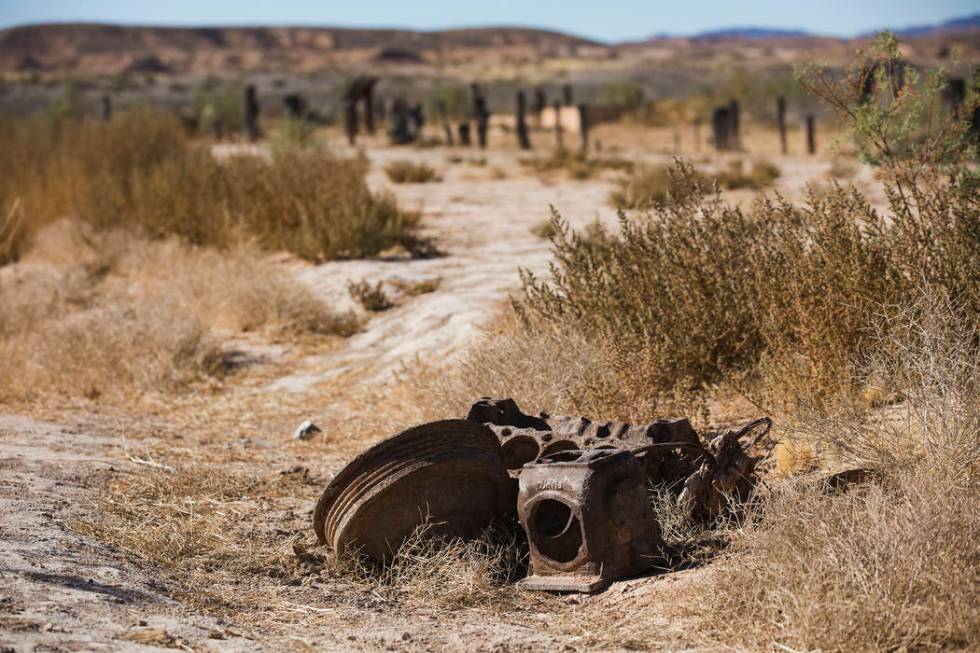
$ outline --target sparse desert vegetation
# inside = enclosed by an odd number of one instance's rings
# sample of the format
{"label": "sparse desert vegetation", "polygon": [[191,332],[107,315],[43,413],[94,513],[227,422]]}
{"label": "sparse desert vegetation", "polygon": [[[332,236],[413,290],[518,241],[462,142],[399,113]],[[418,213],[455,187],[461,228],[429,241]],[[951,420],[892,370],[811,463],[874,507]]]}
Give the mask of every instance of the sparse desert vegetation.
{"label": "sparse desert vegetation", "polygon": [[437,181],[441,180],[434,168],[425,164],[416,163],[411,161],[395,161],[385,167],[385,172],[390,180],[395,183],[424,183]]}
{"label": "sparse desert vegetation", "polygon": [[[368,64],[379,75],[377,130],[342,130],[350,105],[336,71],[260,79],[264,129],[254,142],[244,142],[243,80],[207,80],[187,115],[125,107],[97,121],[84,101],[100,83],[161,88],[186,82],[157,69],[190,63],[141,60],[142,74],[79,83],[43,113],[0,123],[0,459],[11,480],[0,483],[10,598],[0,596],[0,640],[82,649],[108,642],[203,649],[218,641],[234,649],[972,651],[980,640],[980,531],[974,514],[980,499],[980,224],[976,138],[967,121],[980,98],[969,85],[960,108],[952,111],[940,79],[927,72],[933,57],[883,36],[849,70],[801,68],[798,83],[762,39],[740,53],[739,70],[721,79],[704,66],[724,41],[704,40],[696,67],[674,70],[652,98],[630,48],[608,58],[569,57],[531,62],[554,79],[523,89],[531,65],[509,50],[484,90],[493,112],[486,148],[448,143],[481,123],[469,52],[438,42],[439,66],[424,58],[431,35],[420,32]],[[464,417],[475,398],[513,397],[525,411],[633,422],[687,416],[705,438],[764,414],[774,419],[772,439],[759,447],[761,483],[711,519],[694,521],[667,483],[644,485],[667,544],[654,571],[594,595],[551,595],[521,587],[533,549],[512,514],[467,540],[430,537],[441,524],[425,523],[383,564],[317,544],[309,518],[317,496],[348,462],[381,440],[420,422]],[[540,115],[555,98],[596,107],[588,150],[561,148]],[[815,114],[822,144],[837,139],[847,146],[804,154],[795,140],[784,154],[775,129],[775,95],[789,101],[791,138]],[[387,144],[395,91],[425,109],[415,143]],[[515,87],[548,100],[528,114],[534,150],[519,149],[511,117]],[[328,86],[335,95],[295,119],[280,116],[281,101],[306,83]],[[705,120],[740,98],[743,135],[723,148]],[[562,142],[579,144],[573,124]]]}
{"label": "sparse desert vegetation", "polygon": [[174,234],[193,244],[225,246],[247,237],[271,250],[285,249],[311,261],[371,255],[397,244],[412,248],[418,215],[398,208],[392,196],[371,192],[363,181],[367,163],[356,158],[344,158],[319,149],[285,149],[268,158],[252,156],[231,156],[219,162],[205,149],[189,140],[178,120],[144,111],[125,113],[109,124],[87,121],[35,118],[3,124],[0,141],[5,152],[0,173],[0,202],[10,222],[19,216],[20,229],[26,234],[60,217],[73,216],[98,228],[135,227],[151,238]]}
{"label": "sparse desert vegetation", "polygon": [[563,172],[571,179],[578,180],[590,179],[601,170],[611,170],[628,171],[632,169],[634,164],[629,161],[612,157],[593,157],[582,151],[560,148],[554,150],[550,155],[538,157],[526,157],[519,160],[522,165],[540,174],[551,174]]}
{"label": "sparse desert vegetation", "polygon": [[393,307],[394,305],[390,300],[384,288],[384,281],[379,281],[373,285],[366,280],[348,283],[348,291],[351,297],[366,310],[370,312],[381,312]]}

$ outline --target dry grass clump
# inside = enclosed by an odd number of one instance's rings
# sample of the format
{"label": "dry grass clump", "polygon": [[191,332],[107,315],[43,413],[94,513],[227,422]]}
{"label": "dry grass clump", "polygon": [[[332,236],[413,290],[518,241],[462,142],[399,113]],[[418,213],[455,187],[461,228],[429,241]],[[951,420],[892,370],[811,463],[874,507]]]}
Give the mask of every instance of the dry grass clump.
{"label": "dry grass clump", "polygon": [[591,158],[584,152],[561,148],[555,150],[549,155],[545,157],[528,157],[519,159],[520,164],[540,174],[546,174],[564,171],[571,179],[580,180],[590,179],[601,170],[606,169],[624,171],[629,171],[633,169],[633,163],[619,158]]}
{"label": "dry grass clump", "polygon": [[398,279],[392,279],[387,282],[406,296],[417,296],[434,292],[440,288],[443,280],[441,276],[413,281]]}
{"label": "dry grass clump", "polygon": [[423,183],[441,181],[441,177],[437,173],[435,169],[428,165],[423,163],[417,163],[406,160],[399,160],[389,164],[384,168],[385,172],[390,180],[395,183]]}
{"label": "dry grass clump", "polygon": [[[23,212],[19,202],[14,202],[5,213],[0,213],[0,265],[15,261],[19,258],[24,243],[25,232],[23,222]],[[4,209],[0,205],[0,210]]]}
{"label": "dry grass clump", "polygon": [[837,156],[832,160],[831,165],[827,173],[829,177],[836,179],[851,179],[858,173],[859,167],[857,162],[851,158],[843,156]]}
{"label": "dry grass clump", "polygon": [[731,558],[717,567],[703,599],[713,610],[722,610],[730,618],[713,622],[713,635],[733,645],[761,651],[774,645],[794,650],[852,651],[857,650],[968,650],[977,645],[980,628],[975,602],[980,556],[976,546],[980,532],[973,514],[980,497],[977,487],[950,486],[937,475],[918,475],[900,479],[895,487],[886,488],[876,485],[840,496],[827,496],[814,484],[798,483],[778,489],[734,538]]}
{"label": "dry grass clump", "polygon": [[756,161],[752,162],[750,171],[746,171],[744,162],[739,160],[729,162],[728,167],[715,175],[719,186],[728,190],[749,189],[758,190],[771,185],[773,181],[781,175],[780,168],[767,161]]}
{"label": "dry grass clump", "polygon": [[450,609],[477,607],[496,612],[514,607],[520,592],[513,584],[527,574],[528,550],[518,523],[498,523],[487,527],[480,536],[470,541],[434,539],[427,535],[429,525],[423,523],[403,544],[388,564],[382,568],[365,564],[351,555],[330,556],[327,574],[352,581],[358,590],[383,597],[385,601],[398,605]]}
{"label": "dry grass clump", "polygon": [[189,142],[178,120],[143,111],[120,115],[110,123],[66,120],[29,119],[7,122],[0,130],[0,206],[5,214],[19,201],[27,233],[61,217],[74,216],[99,228],[136,227],[151,236],[177,235],[192,243],[226,246],[248,236],[268,249],[284,249],[311,260],[371,255],[394,245],[415,246],[414,231],[419,215],[399,210],[391,195],[371,193],[364,180],[368,162],[361,159],[344,159],[318,149],[276,151],[273,157],[235,156],[219,163],[206,149]]}
{"label": "dry grass clump", "polygon": [[166,392],[183,388],[192,383],[220,374],[223,369],[223,356],[217,343],[193,312],[164,296],[147,296],[136,300],[118,294],[109,302],[72,312],[58,319],[45,319],[37,329],[0,340],[0,353],[7,373],[0,382],[0,393],[29,397],[40,392],[52,392],[96,398],[106,395],[114,397],[124,396],[131,392]]}
{"label": "dry grass clump", "polygon": [[217,333],[262,330],[272,335],[350,335],[360,324],[354,315],[336,312],[281,269],[263,259],[260,250],[244,245],[225,251],[190,247],[177,240],[145,241],[124,232],[99,232],[62,222],[39,233],[36,248],[28,252],[23,262],[0,269],[0,348],[8,373],[0,377],[0,395],[23,398],[46,392],[117,399],[148,392],[174,392],[222,375],[226,366]]}
{"label": "dry grass clump", "polygon": [[348,291],[351,297],[366,310],[370,312],[382,312],[395,306],[388,297],[384,289],[384,281],[378,281],[375,285],[371,285],[366,279],[361,281],[348,283]]}
{"label": "dry grass clump", "polygon": [[[683,199],[677,195],[690,189],[691,185],[677,179],[676,169],[666,166],[641,166],[628,175],[617,180],[617,188],[610,192],[609,199],[610,204],[620,209],[646,209],[675,197]],[[708,182],[706,178],[692,169],[687,172],[706,186]]]}
{"label": "dry grass clump", "polygon": [[308,287],[296,280],[285,270],[267,261],[263,252],[252,244],[244,243],[227,250],[188,247],[177,240],[137,243],[121,257],[115,267],[119,274],[177,298],[191,307],[209,327],[236,332],[265,330],[277,335],[351,335],[359,329],[361,323],[351,312],[339,312],[331,308]]}
{"label": "dry grass clump", "polygon": [[[296,506],[306,502],[313,481],[305,474],[279,474],[265,479],[200,464],[172,468],[152,460],[158,467],[115,477],[107,483],[97,500],[95,518],[75,521],[71,527],[171,570],[180,580],[189,601],[200,604],[219,604],[234,608],[245,604],[257,584],[265,584],[269,594],[281,593],[286,586],[307,585],[337,603],[363,607],[364,603],[453,609],[479,607],[496,611],[511,606],[519,591],[511,583],[526,574],[527,549],[515,524],[494,524],[471,542],[434,540],[426,535],[427,526],[420,527],[384,568],[367,564],[352,552],[337,554],[307,549],[309,521],[291,516]],[[268,520],[271,512],[288,516],[279,520]]]}
{"label": "dry grass clump", "polygon": [[451,415],[465,415],[475,398],[483,396],[514,396],[524,408],[532,412],[545,409],[561,414],[614,415],[627,419],[649,419],[643,405],[630,403],[622,390],[623,381],[619,378],[607,352],[576,330],[542,325],[540,329],[526,330],[512,310],[502,308],[484,329],[475,343],[453,365],[434,374],[427,368],[415,369],[402,385],[403,391],[419,393],[404,403],[419,410],[418,414],[407,414],[406,419],[424,420],[445,418]]}
{"label": "dry grass clump", "polygon": [[876,373],[894,379],[907,399],[893,411],[874,410],[860,415],[848,408],[804,419],[802,434],[842,462],[874,469],[880,481],[842,493],[830,493],[824,484],[802,479],[779,485],[753,508],[741,528],[733,533],[731,557],[714,571],[706,596],[711,610],[731,617],[710,623],[712,634],[729,644],[758,650],[774,645],[795,650],[911,650],[974,649],[980,639],[980,615],[975,604],[980,580],[980,527],[974,515],[980,498],[980,406],[976,400],[980,376],[976,323],[966,322],[950,303],[928,298],[902,317],[903,329],[878,342]]}
{"label": "dry grass clump", "polygon": [[98,517],[91,521],[78,521],[72,525],[74,529],[113,544],[124,550],[167,567],[189,572],[197,569],[224,570],[231,568],[240,573],[261,573],[274,556],[271,551],[257,556],[260,546],[270,544],[266,538],[239,539],[236,522],[272,505],[273,497],[283,494],[276,481],[266,481],[249,476],[230,473],[219,469],[193,467],[142,469],[137,473],[121,475],[110,481],[97,499]]}

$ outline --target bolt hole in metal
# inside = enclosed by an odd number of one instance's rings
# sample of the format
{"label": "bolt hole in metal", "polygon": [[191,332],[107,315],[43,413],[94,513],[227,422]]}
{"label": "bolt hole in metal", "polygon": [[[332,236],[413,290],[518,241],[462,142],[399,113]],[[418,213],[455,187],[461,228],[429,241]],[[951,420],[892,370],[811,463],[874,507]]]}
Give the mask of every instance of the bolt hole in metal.
{"label": "bolt hole in metal", "polygon": [[531,537],[536,548],[543,555],[560,563],[570,562],[576,558],[583,543],[581,524],[569,505],[556,499],[543,499],[536,507],[531,521],[532,527]]}

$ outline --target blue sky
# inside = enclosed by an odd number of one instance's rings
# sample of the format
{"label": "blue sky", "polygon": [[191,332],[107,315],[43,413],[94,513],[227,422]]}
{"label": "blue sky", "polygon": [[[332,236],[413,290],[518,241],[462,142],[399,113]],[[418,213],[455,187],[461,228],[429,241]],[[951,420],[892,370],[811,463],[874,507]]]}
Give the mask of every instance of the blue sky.
{"label": "blue sky", "polygon": [[320,25],[434,29],[465,26],[512,25],[552,28],[606,41],[633,39],[664,32],[682,34],[733,26],[804,28],[818,33],[848,36],[883,27],[899,28],[914,24],[931,23],[980,12],[980,0],[758,0],[643,1],[639,0],[492,0],[478,3],[471,0],[355,0],[321,2],[288,0],[268,1],[228,0],[126,0],[0,0],[0,27],[39,22],[87,21],[168,25]]}

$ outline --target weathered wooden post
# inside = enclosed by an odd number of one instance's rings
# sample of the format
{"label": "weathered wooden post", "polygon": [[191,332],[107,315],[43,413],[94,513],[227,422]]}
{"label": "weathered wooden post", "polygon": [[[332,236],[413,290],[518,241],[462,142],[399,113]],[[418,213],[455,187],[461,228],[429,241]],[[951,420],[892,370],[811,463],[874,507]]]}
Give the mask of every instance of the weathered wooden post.
{"label": "weathered wooden post", "polygon": [[812,155],[816,153],[815,134],[815,119],[813,114],[806,114],[806,137],[808,154]]}
{"label": "weathered wooden post", "polygon": [[260,109],[257,97],[256,89],[254,85],[250,84],[245,87],[243,101],[243,118],[245,131],[249,141],[254,142],[259,138],[260,134],[258,119]]}
{"label": "weathered wooden post", "polygon": [[586,104],[579,104],[578,107],[579,122],[581,139],[581,149],[583,153],[587,152],[589,141],[589,131],[588,110]]}
{"label": "weathered wooden post", "polygon": [[345,131],[348,141],[351,146],[355,145],[358,129],[357,103],[355,98],[349,97],[344,97],[344,125]]}
{"label": "weathered wooden post", "polygon": [[573,89],[571,83],[567,83],[563,85],[563,100],[565,106],[572,106],[573,102]]}
{"label": "weathered wooden post", "polygon": [[541,115],[547,106],[547,98],[544,89],[541,87],[537,87],[534,92],[534,97],[532,105],[532,110],[535,114],[539,127],[540,125]]}
{"label": "weathered wooden post", "polygon": [[523,150],[527,150],[531,149],[531,144],[529,139],[527,122],[526,117],[526,98],[523,90],[518,90],[516,94],[516,133],[519,147]]}
{"label": "weathered wooden post", "polygon": [[477,83],[472,83],[471,88],[473,103],[473,111],[476,124],[478,144],[482,148],[486,148],[487,142],[487,131],[490,114],[487,106],[487,102],[480,89]]}
{"label": "weathered wooden post", "polygon": [[728,149],[741,149],[740,126],[740,111],[738,101],[733,99],[729,105],[729,118],[731,122],[730,129],[728,133]]}
{"label": "weathered wooden post", "polygon": [[556,146],[558,150],[564,150],[563,141],[563,131],[561,121],[561,103],[556,99],[553,104],[554,116],[555,124]]}
{"label": "weathered wooden post", "polygon": [[403,145],[413,142],[417,137],[420,127],[421,115],[415,115],[415,109],[409,107],[403,98],[399,97],[394,100],[391,108],[388,135],[391,142],[396,145]]}
{"label": "weathered wooden post", "polygon": [[730,145],[729,133],[731,126],[731,120],[728,107],[716,107],[712,112],[711,118],[712,138],[716,151],[724,151],[729,149]]}
{"label": "weathered wooden post", "polygon": [[283,97],[283,103],[285,107],[287,115],[290,119],[296,120],[304,118],[306,113],[306,103],[304,98],[298,94],[290,94]]}
{"label": "weathered wooden post", "polygon": [[458,133],[460,145],[465,146],[471,146],[470,125],[468,121],[459,122],[458,129]]}
{"label": "weathered wooden post", "polygon": [[108,122],[111,120],[112,110],[111,100],[109,96],[102,96],[100,99],[100,119],[104,122]]}
{"label": "weathered wooden post", "polygon": [[364,118],[365,128],[368,134],[375,135],[374,92],[374,88],[377,78],[372,78],[363,86],[362,95],[364,110]]}
{"label": "weathered wooden post", "polygon": [[443,128],[446,144],[450,146],[454,145],[454,139],[452,130],[448,118],[448,114],[446,102],[443,100],[438,100],[436,104],[439,118]]}
{"label": "weathered wooden post", "polygon": [[784,96],[781,95],[777,97],[777,122],[780,140],[781,150],[782,154],[786,155],[788,151],[786,128],[786,102]]}
{"label": "weathered wooden post", "polygon": [[421,103],[417,103],[409,108],[408,113],[412,128],[413,136],[412,140],[417,140],[421,138],[423,129],[425,122],[425,117],[422,105]]}

